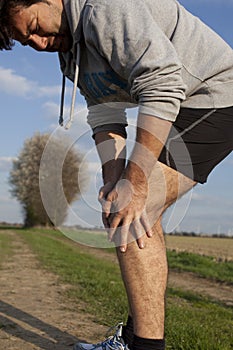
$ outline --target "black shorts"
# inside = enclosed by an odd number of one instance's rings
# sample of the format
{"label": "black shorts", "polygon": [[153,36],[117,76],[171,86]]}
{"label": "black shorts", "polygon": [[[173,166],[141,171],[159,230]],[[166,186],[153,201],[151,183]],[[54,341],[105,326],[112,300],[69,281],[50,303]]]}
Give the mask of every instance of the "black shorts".
{"label": "black shorts", "polygon": [[182,108],[173,125],[166,143],[159,158],[159,161],[178,171],[197,182],[202,183],[206,182],[208,176],[214,167],[224,159],[233,149],[233,107],[219,109],[196,109]]}

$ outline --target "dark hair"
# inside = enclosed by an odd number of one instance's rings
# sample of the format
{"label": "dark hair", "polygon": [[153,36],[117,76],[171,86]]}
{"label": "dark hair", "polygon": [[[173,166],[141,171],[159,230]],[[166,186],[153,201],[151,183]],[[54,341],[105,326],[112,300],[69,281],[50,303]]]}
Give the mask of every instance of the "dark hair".
{"label": "dark hair", "polygon": [[45,0],[0,0],[0,50],[11,50],[14,44],[12,37],[11,16],[13,12],[11,11],[17,10],[17,7],[28,7],[36,3],[41,2],[48,2]]}

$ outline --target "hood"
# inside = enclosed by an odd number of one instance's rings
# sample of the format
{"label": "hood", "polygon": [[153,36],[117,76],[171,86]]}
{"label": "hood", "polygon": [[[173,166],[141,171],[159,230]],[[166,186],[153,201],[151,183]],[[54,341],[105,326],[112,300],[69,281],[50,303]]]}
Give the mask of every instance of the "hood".
{"label": "hood", "polygon": [[73,89],[69,120],[65,126],[67,130],[71,125],[73,120],[74,114],[75,99],[76,97],[78,80],[79,74],[80,52],[80,42],[82,34],[82,26],[81,22],[82,14],[83,9],[87,0],[63,0],[64,7],[70,28],[73,38],[73,46],[71,50],[65,53],[59,53],[60,67],[63,74],[62,85],[61,100],[60,109],[59,124],[63,126],[63,112],[65,93],[65,87],[66,77],[73,81]]}

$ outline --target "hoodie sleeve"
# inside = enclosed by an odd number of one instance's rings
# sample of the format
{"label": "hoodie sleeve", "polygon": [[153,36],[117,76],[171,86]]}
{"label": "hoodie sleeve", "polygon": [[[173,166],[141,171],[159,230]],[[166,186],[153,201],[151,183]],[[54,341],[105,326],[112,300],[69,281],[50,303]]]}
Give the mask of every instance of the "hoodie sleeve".
{"label": "hoodie sleeve", "polygon": [[172,121],[175,120],[180,108],[180,104],[185,98],[185,86],[181,77],[181,63],[173,46],[168,38],[152,16],[149,9],[144,1],[124,0],[117,0],[112,2],[103,0],[93,6],[90,18],[90,39],[100,54],[109,64],[116,73],[128,82],[130,89],[130,93],[133,99],[139,106],[139,111],[144,114],[153,115],[160,118]]}

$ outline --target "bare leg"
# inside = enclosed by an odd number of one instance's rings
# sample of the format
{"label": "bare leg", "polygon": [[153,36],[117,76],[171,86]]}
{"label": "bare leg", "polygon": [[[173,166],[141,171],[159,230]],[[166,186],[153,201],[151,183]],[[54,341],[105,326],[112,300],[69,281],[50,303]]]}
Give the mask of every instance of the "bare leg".
{"label": "bare leg", "polygon": [[150,217],[150,221],[153,225],[153,230],[154,234],[152,238],[145,238],[145,248],[140,250],[135,242],[129,244],[126,253],[122,253],[117,249],[118,258],[129,302],[129,306],[134,325],[134,334],[142,338],[160,339],[164,339],[164,299],[167,281],[167,266],[166,251],[161,221],[161,216],[165,209],[170,205],[178,198],[194,186],[195,182],[160,163],[158,163],[154,170],[149,182],[150,193],[147,204],[147,210]]}
{"label": "bare leg", "polygon": [[167,266],[165,248],[162,237],[162,229],[158,229],[160,225],[159,224],[154,226],[154,236],[150,239],[146,239],[146,247],[141,251],[135,243],[131,243],[128,248],[126,253],[122,254],[118,249],[118,256],[123,278],[127,293],[134,324],[134,333],[139,336],[146,338],[162,339],[164,332],[164,293],[166,288],[167,274]]}

